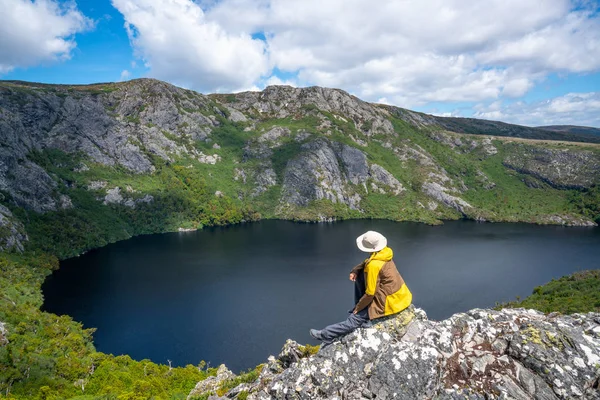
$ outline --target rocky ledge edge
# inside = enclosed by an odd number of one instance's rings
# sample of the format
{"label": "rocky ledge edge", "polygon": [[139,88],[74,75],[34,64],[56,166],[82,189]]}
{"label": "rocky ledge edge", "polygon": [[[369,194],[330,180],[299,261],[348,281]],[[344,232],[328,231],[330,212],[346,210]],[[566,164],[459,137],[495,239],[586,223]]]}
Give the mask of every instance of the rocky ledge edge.
{"label": "rocky ledge edge", "polygon": [[600,313],[576,314],[567,316],[556,313],[544,314],[535,310],[517,309],[490,310],[478,309],[456,314],[443,321],[430,321],[423,310],[411,306],[403,312],[356,331],[327,346],[322,346],[316,354],[308,356],[305,348],[288,339],[277,359],[271,355],[254,382],[241,384],[219,396],[215,394],[236,376],[222,364],[216,375],[198,383],[187,398],[189,399],[360,399],[600,399]]}

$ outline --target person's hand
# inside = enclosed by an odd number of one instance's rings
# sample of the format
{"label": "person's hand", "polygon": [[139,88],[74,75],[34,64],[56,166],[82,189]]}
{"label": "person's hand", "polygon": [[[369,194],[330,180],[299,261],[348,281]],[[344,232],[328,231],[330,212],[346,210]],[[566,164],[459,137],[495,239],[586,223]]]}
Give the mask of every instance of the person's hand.
{"label": "person's hand", "polygon": [[356,281],[357,275],[356,273],[352,272],[351,274],[350,272],[349,279],[352,281]]}
{"label": "person's hand", "polygon": [[353,314],[357,314],[357,311],[355,310],[354,309]]}

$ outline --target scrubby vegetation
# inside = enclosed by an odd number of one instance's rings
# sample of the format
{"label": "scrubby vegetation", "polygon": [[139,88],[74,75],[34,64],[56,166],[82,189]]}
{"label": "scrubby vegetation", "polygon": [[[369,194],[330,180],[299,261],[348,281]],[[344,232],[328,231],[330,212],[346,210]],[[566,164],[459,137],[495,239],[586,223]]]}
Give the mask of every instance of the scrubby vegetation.
{"label": "scrubby vegetation", "polygon": [[535,288],[530,296],[523,300],[518,300],[497,305],[497,309],[510,307],[515,308],[519,307],[536,309],[546,313],[553,312],[559,312],[565,314],[593,312],[600,312],[600,270],[592,270],[577,272],[571,275],[562,277],[558,279],[554,279],[546,284]]}
{"label": "scrubby vegetation", "polygon": [[[29,248],[43,250],[62,258],[75,255],[87,250],[136,235],[172,231],[176,231],[179,227],[188,228],[232,224],[257,218],[253,210],[231,196],[215,196],[217,184],[212,180],[207,181],[206,166],[190,159],[181,159],[172,165],[156,161],[156,171],[152,174],[135,174],[116,167],[109,167],[86,161],[87,171],[76,172],[82,161],[82,157],[73,157],[57,150],[32,154],[31,158],[48,170],[59,181],[68,182],[68,186],[63,186],[60,190],[71,198],[74,207],[63,210],[41,214],[14,207],[14,211],[24,223],[30,238]],[[105,188],[121,187],[124,196],[135,201],[147,195],[153,196],[151,202],[137,201],[133,207],[122,204],[103,204]],[[92,182],[102,182],[103,186],[95,190],[88,190]],[[219,187],[227,195],[227,188]]]}
{"label": "scrubby vegetation", "polygon": [[115,356],[96,352],[92,342],[93,329],[83,329],[82,325],[67,316],[58,316],[40,311],[42,297],[40,288],[43,281],[50,272],[58,267],[58,259],[45,253],[32,253],[21,255],[0,253],[0,319],[6,326],[8,344],[0,347],[0,398],[29,399],[64,399],[68,398],[87,399],[184,399],[198,381],[216,373],[215,369],[207,369],[204,364],[175,368],[153,363],[148,360],[136,361],[127,356]]}

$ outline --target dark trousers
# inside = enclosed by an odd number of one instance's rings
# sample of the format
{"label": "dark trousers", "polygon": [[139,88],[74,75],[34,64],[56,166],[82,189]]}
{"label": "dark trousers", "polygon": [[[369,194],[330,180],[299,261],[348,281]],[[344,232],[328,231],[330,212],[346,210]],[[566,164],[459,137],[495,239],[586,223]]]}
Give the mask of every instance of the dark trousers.
{"label": "dark trousers", "polygon": [[[349,317],[345,321],[330,325],[320,331],[323,342],[327,344],[332,342],[334,339],[347,334],[369,322],[368,306],[356,314],[353,314],[351,309]],[[359,273],[355,282],[355,306],[365,293],[365,282],[363,273]]]}

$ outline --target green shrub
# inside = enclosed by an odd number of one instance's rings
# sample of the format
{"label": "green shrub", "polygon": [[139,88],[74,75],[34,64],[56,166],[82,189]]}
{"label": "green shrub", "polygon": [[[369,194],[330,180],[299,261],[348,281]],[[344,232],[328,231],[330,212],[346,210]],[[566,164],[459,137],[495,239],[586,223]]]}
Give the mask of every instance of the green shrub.
{"label": "green shrub", "polygon": [[531,295],[525,299],[506,303],[498,304],[495,309],[508,307],[513,308],[519,307],[536,309],[546,313],[553,312],[560,312],[564,314],[595,312],[600,312],[600,270],[592,270],[590,271],[582,271],[553,280],[544,285],[536,287]]}

